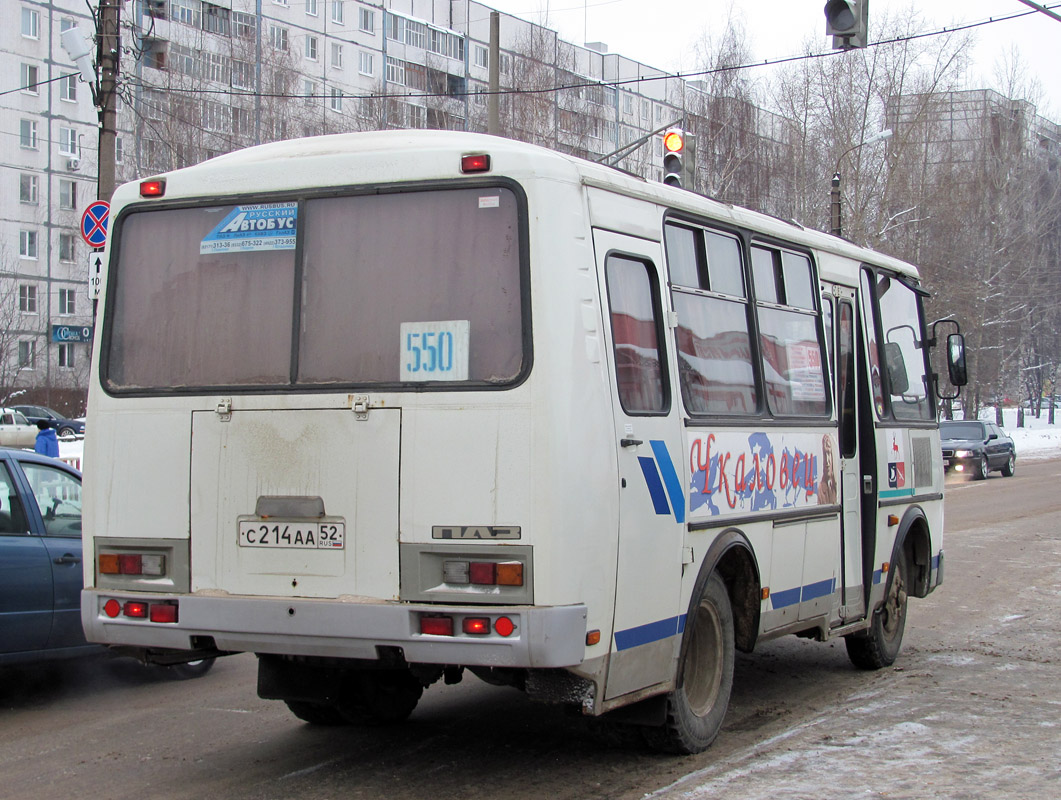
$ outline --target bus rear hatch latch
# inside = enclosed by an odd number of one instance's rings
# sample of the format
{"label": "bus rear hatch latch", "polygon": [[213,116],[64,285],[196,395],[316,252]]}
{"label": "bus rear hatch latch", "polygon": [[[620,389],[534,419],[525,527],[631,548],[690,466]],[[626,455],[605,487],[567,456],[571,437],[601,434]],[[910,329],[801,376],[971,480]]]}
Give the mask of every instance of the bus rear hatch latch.
{"label": "bus rear hatch latch", "polygon": [[222,398],[218,403],[215,410],[221,421],[225,422],[230,421],[232,413],[232,402],[231,398]]}
{"label": "bus rear hatch latch", "polygon": [[352,404],[352,409],[357,420],[368,420],[369,400],[368,396],[354,396]]}

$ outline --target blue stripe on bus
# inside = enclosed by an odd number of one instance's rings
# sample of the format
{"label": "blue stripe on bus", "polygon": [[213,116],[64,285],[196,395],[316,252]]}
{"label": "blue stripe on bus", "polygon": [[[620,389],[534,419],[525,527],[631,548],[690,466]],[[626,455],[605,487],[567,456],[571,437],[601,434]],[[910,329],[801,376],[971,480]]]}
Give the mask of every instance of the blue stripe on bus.
{"label": "blue stripe on bus", "polygon": [[874,571],[873,576],[873,581],[872,581],[874,585],[881,583],[884,574],[882,570],[878,569],[878,570]]}
{"label": "blue stripe on bus", "polygon": [[879,499],[889,499],[903,497],[912,497],[915,492],[913,487],[906,489],[908,488],[889,490],[884,490],[879,492]]}
{"label": "blue stripe on bus", "polygon": [[775,610],[827,596],[833,593],[836,587],[836,579],[832,578],[827,580],[776,592],[770,594],[771,606]]}
{"label": "blue stripe on bus", "polygon": [[681,481],[678,477],[665,443],[660,440],[651,440],[650,443],[665,484],[677,522],[682,524],[685,520],[685,498]]}
{"label": "blue stripe on bus", "polygon": [[646,481],[656,515],[670,515],[670,509],[664,489],[654,459],[647,457],[637,457]]}
{"label": "blue stripe on bus", "polygon": [[836,582],[834,577],[827,580],[814,583],[802,587],[802,601],[812,600],[830,595],[834,592]]}
{"label": "blue stripe on bus", "polygon": [[641,625],[615,633],[616,648],[620,651],[665,639],[683,633],[687,615],[682,615]]}

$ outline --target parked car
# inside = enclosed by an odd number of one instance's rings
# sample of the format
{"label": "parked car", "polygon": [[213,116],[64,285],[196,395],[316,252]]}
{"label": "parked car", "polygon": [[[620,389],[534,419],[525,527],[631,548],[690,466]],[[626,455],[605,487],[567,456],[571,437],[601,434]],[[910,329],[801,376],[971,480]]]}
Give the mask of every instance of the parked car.
{"label": "parked car", "polygon": [[13,409],[5,408],[0,410],[0,446],[4,447],[27,448],[33,449],[39,429],[33,424],[21,413]]}
{"label": "parked car", "polygon": [[35,425],[40,419],[48,422],[50,427],[54,428],[60,437],[65,437],[77,435],[84,435],[85,425],[83,420],[66,418],[48,407],[33,405],[14,405],[12,409],[23,414],[31,424]]}
{"label": "parked car", "polygon": [[990,471],[999,470],[1003,476],[1010,477],[1015,473],[1016,455],[1014,442],[1003,430],[993,423],[973,420],[940,421],[940,433],[945,469],[973,475],[977,479],[985,479]]}
{"label": "parked car", "polygon": [[[82,629],[80,607],[82,584],[81,473],[61,461],[23,450],[0,449],[0,666],[105,654],[107,648],[87,642]],[[168,668],[175,677],[192,677],[207,672],[214,659],[205,659]]]}

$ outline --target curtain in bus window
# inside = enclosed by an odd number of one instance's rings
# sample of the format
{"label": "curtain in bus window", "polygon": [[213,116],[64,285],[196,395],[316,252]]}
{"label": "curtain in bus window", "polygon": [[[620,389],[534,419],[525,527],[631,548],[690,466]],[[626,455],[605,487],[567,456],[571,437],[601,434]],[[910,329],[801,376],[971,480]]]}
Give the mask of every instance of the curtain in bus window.
{"label": "curtain in bus window", "polygon": [[740,245],[737,239],[710,231],[705,231],[705,236],[710,286],[711,291],[738,297],[745,297]]}
{"label": "curtain in bus window", "polygon": [[517,202],[511,190],[492,188],[408,192],[325,198],[307,201],[302,318],[298,376],[299,383],[399,382],[402,362],[401,327],[403,323],[468,322],[468,380],[503,382],[517,377],[523,364],[522,321]]}
{"label": "curtain in bus window", "polygon": [[121,222],[116,239],[120,249],[111,290],[112,324],[107,355],[107,382],[115,389],[165,388],[288,383],[292,326],[294,251],[267,242],[254,252],[202,252],[204,243],[237,208],[231,205],[200,208],[155,210],[130,214]]}
{"label": "curtain in bus window", "polygon": [[896,419],[932,419],[934,414],[924,357],[925,350],[922,345],[920,304],[914,291],[900,281],[885,275],[877,274],[875,296],[879,304],[882,329],[884,363],[887,371],[891,411]]}
{"label": "curtain in bus window", "polygon": [[814,315],[772,308],[759,307],[760,337],[767,394],[771,409],[778,415],[822,415],[828,411],[822,355],[819,344]]}
{"label": "curtain in bus window", "polygon": [[681,390],[686,407],[693,414],[724,414],[747,415],[756,413],[758,405],[752,361],[746,306],[743,302],[675,291],[673,297],[679,325],[676,332]]}
{"label": "curtain in bus window", "polygon": [[667,223],[664,227],[665,242],[671,283],[693,287],[700,287],[698,268],[697,242],[702,233],[698,230]]}
{"label": "curtain in bus window", "polygon": [[643,262],[618,256],[608,256],[606,264],[606,274],[619,399],[625,412],[632,414],[660,412],[666,409],[658,336],[658,316],[653,298],[653,287],[649,272],[650,266]]}
{"label": "curtain in bus window", "polygon": [[871,388],[875,407],[878,417],[882,417],[885,413],[884,408],[881,367],[876,330],[873,319],[873,310],[876,305],[872,285],[874,276],[867,269],[862,272],[862,305],[869,364]]}

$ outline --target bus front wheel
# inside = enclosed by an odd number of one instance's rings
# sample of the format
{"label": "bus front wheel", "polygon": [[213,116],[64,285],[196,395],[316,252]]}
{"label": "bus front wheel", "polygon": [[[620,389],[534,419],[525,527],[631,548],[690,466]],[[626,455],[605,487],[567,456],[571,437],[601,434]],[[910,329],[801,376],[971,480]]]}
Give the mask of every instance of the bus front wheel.
{"label": "bus front wheel", "polygon": [[870,627],[865,631],[844,637],[849,659],[859,669],[874,670],[891,665],[895,660],[900,650],[906,622],[908,598],[906,581],[907,567],[904,558],[900,557],[891,566],[891,578],[885,601],[873,615]]}
{"label": "bus front wheel", "polygon": [[661,751],[687,754],[697,753],[706,749],[717,736],[726,713],[732,686],[735,652],[733,614],[729,596],[724,583],[717,574],[712,574],[704,587],[698,603],[687,621],[685,645],[676,687],[667,697],[667,719],[663,726],[646,730],[645,735],[649,745]]}

